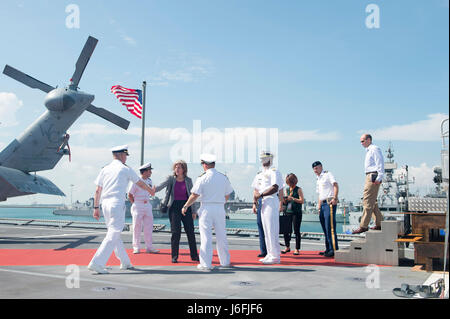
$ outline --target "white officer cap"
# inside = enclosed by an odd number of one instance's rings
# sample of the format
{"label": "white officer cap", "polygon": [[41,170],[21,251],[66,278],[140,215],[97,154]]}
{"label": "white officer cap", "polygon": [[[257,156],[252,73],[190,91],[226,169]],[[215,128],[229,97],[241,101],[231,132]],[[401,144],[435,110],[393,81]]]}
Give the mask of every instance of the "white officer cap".
{"label": "white officer cap", "polygon": [[146,163],[148,164],[145,164],[139,167],[139,170],[145,170],[149,169],[151,170],[153,169],[151,163]]}
{"label": "white officer cap", "polygon": [[274,154],[269,151],[261,151],[260,155],[259,156],[260,159],[263,164],[268,162],[273,159],[274,155]]}
{"label": "white officer cap", "polygon": [[121,145],[119,146],[118,146],[111,148],[111,150],[113,154],[116,153],[122,153],[122,152],[126,154],[127,156],[129,155],[128,150],[128,145]]}
{"label": "white officer cap", "polygon": [[204,153],[200,155],[200,159],[201,163],[210,164],[215,163],[216,159],[215,155],[206,153]]}

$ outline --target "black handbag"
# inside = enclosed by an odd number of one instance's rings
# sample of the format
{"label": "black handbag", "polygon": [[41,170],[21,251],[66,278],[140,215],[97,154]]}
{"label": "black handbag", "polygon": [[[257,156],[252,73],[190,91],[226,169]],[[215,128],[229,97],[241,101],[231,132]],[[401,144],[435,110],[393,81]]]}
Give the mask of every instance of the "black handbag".
{"label": "black handbag", "polygon": [[285,213],[284,213],[279,216],[279,234],[288,234],[292,233],[292,216],[289,215]]}

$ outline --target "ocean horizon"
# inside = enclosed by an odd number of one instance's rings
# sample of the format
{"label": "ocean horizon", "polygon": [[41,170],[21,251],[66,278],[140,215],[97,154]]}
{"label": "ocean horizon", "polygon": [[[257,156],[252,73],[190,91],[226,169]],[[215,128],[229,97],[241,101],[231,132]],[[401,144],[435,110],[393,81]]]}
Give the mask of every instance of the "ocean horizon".
{"label": "ocean horizon", "polygon": [[[0,218],[34,219],[51,220],[83,221],[86,222],[96,222],[95,218],[88,216],[78,216],[54,215],[53,211],[58,208],[48,208],[48,204],[44,207],[2,207],[0,204]],[[232,219],[226,219],[226,227],[230,228],[257,229],[256,220]],[[320,223],[318,222],[302,222],[300,232],[323,232]],[[170,229],[170,223],[168,217],[154,217],[154,224],[161,224],[166,225],[166,229]],[[338,223],[337,226],[337,233],[343,233],[342,224]],[[126,217],[125,223],[132,223],[132,217]],[[198,217],[194,222],[194,226],[198,226]],[[102,222],[105,220],[101,217],[99,221]]]}

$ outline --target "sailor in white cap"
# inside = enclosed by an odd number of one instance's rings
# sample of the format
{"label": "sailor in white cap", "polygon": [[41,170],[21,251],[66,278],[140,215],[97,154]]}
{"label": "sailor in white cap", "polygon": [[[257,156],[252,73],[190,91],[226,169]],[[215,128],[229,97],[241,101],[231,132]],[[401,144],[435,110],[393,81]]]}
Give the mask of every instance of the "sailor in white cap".
{"label": "sailor in white cap", "polygon": [[263,166],[263,170],[256,175],[253,181],[252,186],[254,192],[253,211],[256,213],[258,202],[261,198],[261,216],[267,250],[267,254],[264,258],[259,260],[264,264],[276,264],[280,263],[279,227],[279,219],[280,197],[282,198],[283,185],[284,185],[281,173],[274,167],[272,167],[274,155],[270,152],[264,150],[260,155],[260,161]]}
{"label": "sailor in white cap", "polygon": [[120,236],[125,224],[125,197],[129,182],[135,183],[152,195],[156,194],[154,188],[150,188],[144,181],[140,180],[138,175],[129,167],[125,165],[128,155],[128,145],[122,145],[111,149],[113,157],[113,161],[102,169],[94,182],[97,186],[94,197],[94,208],[93,217],[98,220],[100,217],[99,205],[101,201],[103,214],[107,228],[107,233],[101,244],[88,266],[89,270],[99,273],[108,273],[105,269],[106,263],[114,250],[116,256],[121,262],[120,269],[133,269]]}
{"label": "sailor in white cap", "polygon": [[212,264],[213,251],[212,242],[212,228],[214,227],[216,238],[216,245],[221,266],[224,267],[230,267],[230,257],[226,232],[226,217],[224,205],[229,196],[233,191],[232,187],[227,177],[215,169],[215,156],[210,154],[202,154],[200,158],[202,166],[205,172],[196,180],[191,190],[191,194],[188,200],[182,209],[182,214],[185,214],[188,208],[198,199],[201,205],[198,211],[199,221],[199,228],[201,241],[200,248],[200,263],[196,268],[209,271],[213,269]]}
{"label": "sailor in white cap", "polygon": [[[149,193],[134,183],[129,190],[128,197],[132,204],[131,209],[133,233],[133,253],[137,255],[140,251],[140,241],[142,229],[143,227],[144,237],[144,241],[146,245],[146,253],[157,253],[160,251],[153,248],[152,243],[153,221],[152,206],[150,202]],[[141,180],[145,182],[149,187],[153,187],[151,178],[152,172],[151,162],[143,165],[139,168],[141,176]]]}

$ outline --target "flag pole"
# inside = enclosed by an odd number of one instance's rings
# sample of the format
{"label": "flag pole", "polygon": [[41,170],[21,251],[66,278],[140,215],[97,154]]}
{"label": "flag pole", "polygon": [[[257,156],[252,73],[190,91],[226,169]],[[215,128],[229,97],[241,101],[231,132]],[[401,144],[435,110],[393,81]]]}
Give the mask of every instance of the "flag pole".
{"label": "flag pole", "polygon": [[145,126],[145,114],[146,94],[146,81],[143,81],[142,88],[142,97],[143,101],[142,116],[142,124],[141,143],[141,165],[145,164],[144,163],[144,146]]}

